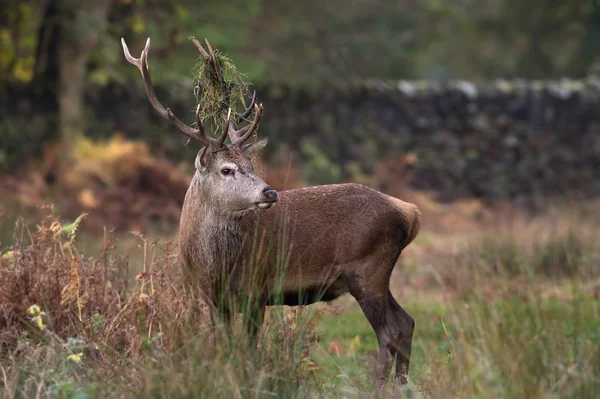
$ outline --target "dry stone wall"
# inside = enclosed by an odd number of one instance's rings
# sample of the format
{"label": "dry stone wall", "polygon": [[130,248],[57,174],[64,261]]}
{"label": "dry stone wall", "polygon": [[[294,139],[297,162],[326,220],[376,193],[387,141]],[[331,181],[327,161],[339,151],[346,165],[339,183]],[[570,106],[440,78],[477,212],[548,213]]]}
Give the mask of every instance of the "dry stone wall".
{"label": "dry stone wall", "polygon": [[[600,194],[600,79],[591,77],[586,80],[541,81],[447,82],[368,81],[341,87],[295,90],[284,87],[257,87],[258,95],[265,106],[265,115],[261,122],[260,134],[269,136],[270,142],[265,151],[266,157],[275,162],[286,149],[294,150],[299,166],[313,171],[314,183],[342,181],[360,173],[372,173],[383,159],[410,159],[413,188],[439,191],[442,199],[472,196],[487,199],[504,199],[524,203],[535,203],[550,197],[570,195],[596,196]],[[148,103],[140,84],[114,84],[101,88],[90,87],[87,91],[87,135],[97,138],[109,136],[118,131],[133,139],[143,139],[157,153],[162,153],[174,160],[193,159],[195,146],[183,146],[185,140],[157,115]],[[41,143],[56,137],[56,114],[33,94],[16,87],[8,91],[10,100],[0,104],[0,170],[15,170],[27,156],[40,151]],[[158,96],[186,122],[193,123],[193,98],[190,82],[157,90]]]}
{"label": "dry stone wall", "polygon": [[310,94],[271,90],[269,95],[261,95],[267,109],[261,131],[275,139],[275,143],[285,141],[301,151],[301,139],[313,136],[334,163],[347,164],[353,160],[369,169],[381,158],[402,157],[409,153],[414,156],[412,185],[416,188],[440,191],[442,198],[472,196],[490,199],[502,198],[525,203],[540,202],[549,197],[600,194],[600,80],[590,79],[586,81],[565,80],[554,82],[524,81],[501,81],[476,84],[462,81],[439,84],[428,82],[368,82],[348,88],[325,90]]}

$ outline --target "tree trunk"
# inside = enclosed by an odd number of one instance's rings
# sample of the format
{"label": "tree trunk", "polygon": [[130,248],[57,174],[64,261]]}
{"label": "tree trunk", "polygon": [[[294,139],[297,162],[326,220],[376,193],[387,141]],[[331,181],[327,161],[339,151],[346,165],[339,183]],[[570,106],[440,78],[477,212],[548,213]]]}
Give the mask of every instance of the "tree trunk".
{"label": "tree trunk", "polygon": [[59,80],[58,89],[59,125],[61,145],[59,163],[59,183],[62,183],[63,173],[72,160],[72,152],[75,141],[78,135],[83,134],[85,128],[84,105],[84,92],[86,81],[86,67],[90,56],[93,52],[106,25],[111,1],[84,0],[77,5],[67,1],[62,2],[64,8],[69,3],[69,9],[62,9],[61,32],[59,51]]}
{"label": "tree trunk", "polygon": [[66,45],[62,45],[59,51],[59,85],[57,94],[59,107],[59,121],[61,148],[60,154],[63,165],[68,164],[71,160],[74,143],[78,134],[83,134],[85,126],[84,115],[84,93],[86,64],[88,57],[86,53],[79,51],[76,46]]}
{"label": "tree trunk", "polygon": [[60,22],[61,18],[59,4],[58,0],[49,0],[44,7],[43,15],[37,35],[36,63],[34,67],[34,75],[32,83],[37,95],[45,99],[49,96],[52,96],[55,103],[53,106],[57,111],[57,86],[59,71],[58,54],[61,32]]}

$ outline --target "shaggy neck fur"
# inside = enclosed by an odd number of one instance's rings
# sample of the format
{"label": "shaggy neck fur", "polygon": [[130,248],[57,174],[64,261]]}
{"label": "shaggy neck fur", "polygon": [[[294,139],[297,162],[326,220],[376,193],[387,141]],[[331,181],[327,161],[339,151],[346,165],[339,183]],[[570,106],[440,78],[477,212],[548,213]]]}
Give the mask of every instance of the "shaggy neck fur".
{"label": "shaggy neck fur", "polygon": [[209,188],[202,184],[202,177],[197,171],[188,190],[182,211],[180,225],[180,240],[181,252],[188,278],[194,279],[190,283],[199,285],[205,289],[213,289],[216,283],[223,277],[228,275],[238,260],[242,249],[241,214],[228,213],[219,208],[218,198],[214,198]]}

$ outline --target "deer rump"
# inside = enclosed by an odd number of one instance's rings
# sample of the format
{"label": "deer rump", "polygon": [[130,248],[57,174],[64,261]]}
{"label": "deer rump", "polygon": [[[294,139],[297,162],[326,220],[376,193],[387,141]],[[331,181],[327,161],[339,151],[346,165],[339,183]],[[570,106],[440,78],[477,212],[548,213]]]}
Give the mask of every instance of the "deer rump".
{"label": "deer rump", "polygon": [[320,301],[331,301],[355,288],[376,294],[387,295],[390,274],[401,252],[417,235],[420,223],[420,214],[416,206],[386,195],[359,184],[339,184],[303,188],[279,192],[279,201],[270,209],[245,215],[241,219],[242,250],[226,276],[227,282],[223,281],[238,298],[245,298],[239,294],[249,287],[258,288],[263,305],[306,305]]}

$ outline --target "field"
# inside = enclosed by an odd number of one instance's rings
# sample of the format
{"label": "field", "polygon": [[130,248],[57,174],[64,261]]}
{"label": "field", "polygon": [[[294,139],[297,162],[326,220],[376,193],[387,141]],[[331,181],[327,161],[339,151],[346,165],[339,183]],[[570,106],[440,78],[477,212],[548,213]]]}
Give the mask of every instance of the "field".
{"label": "field", "polygon": [[[0,0],[0,399],[43,398],[77,399],[100,398],[354,398],[397,397],[426,399],[597,399],[600,392],[600,0],[541,1],[491,0],[479,1],[403,0],[274,1]],[[218,264],[231,265],[237,304],[247,311],[264,292],[253,291],[256,276],[277,282],[277,271],[260,269],[254,261],[307,259],[294,273],[312,298],[321,279],[318,261],[332,258],[348,269],[326,293],[334,297],[338,287],[352,289],[380,330],[380,339],[395,342],[411,323],[407,318],[393,326],[392,315],[404,315],[388,296],[386,313],[376,312],[387,282],[393,233],[409,226],[402,236],[414,238],[397,260],[390,281],[390,293],[415,322],[407,384],[396,392],[392,374],[384,390],[374,391],[373,378],[379,357],[377,337],[355,299],[347,293],[331,302],[298,307],[269,306],[257,341],[248,339],[240,313],[228,334],[214,328],[206,303],[200,302],[198,273],[220,283]],[[423,216],[417,237],[413,215],[399,215],[374,196],[336,189],[284,195],[277,206],[273,190],[353,182],[417,205]],[[275,239],[253,244],[244,219],[241,232],[222,221],[274,205],[264,225],[292,228],[291,240],[283,228]],[[178,229],[183,215],[184,255],[209,271],[182,270]],[[240,256],[229,253],[238,246],[266,257]],[[387,268],[378,268],[375,259],[386,259]]]}
{"label": "field", "polygon": [[[77,233],[86,218],[62,223],[48,208],[46,217],[35,220],[36,225],[18,222],[11,241],[3,246],[0,262],[0,341],[2,352],[0,374],[1,398],[49,397],[70,398],[108,397],[212,397],[256,398],[283,397],[366,397],[371,391],[371,375],[377,354],[376,337],[353,298],[346,295],[331,303],[301,308],[270,308],[258,349],[249,349],[238,329],[233,339],[215,342],[208,332],[206,317],[197,317],[183,292],[175,244],[167,239],[154,240],[139,234],[92,236]],[[591,398],[600,397],[600,267],[600,206],[596,203],[553,206],[540,216],[530,218],[519,212],[497,211],[480,221],[450,208],[425,209],[425,217],[430,218],[419,236],[403,253],[392,278],[392,293],[416,321],[409,380],[404,396],[424,398]]]}

